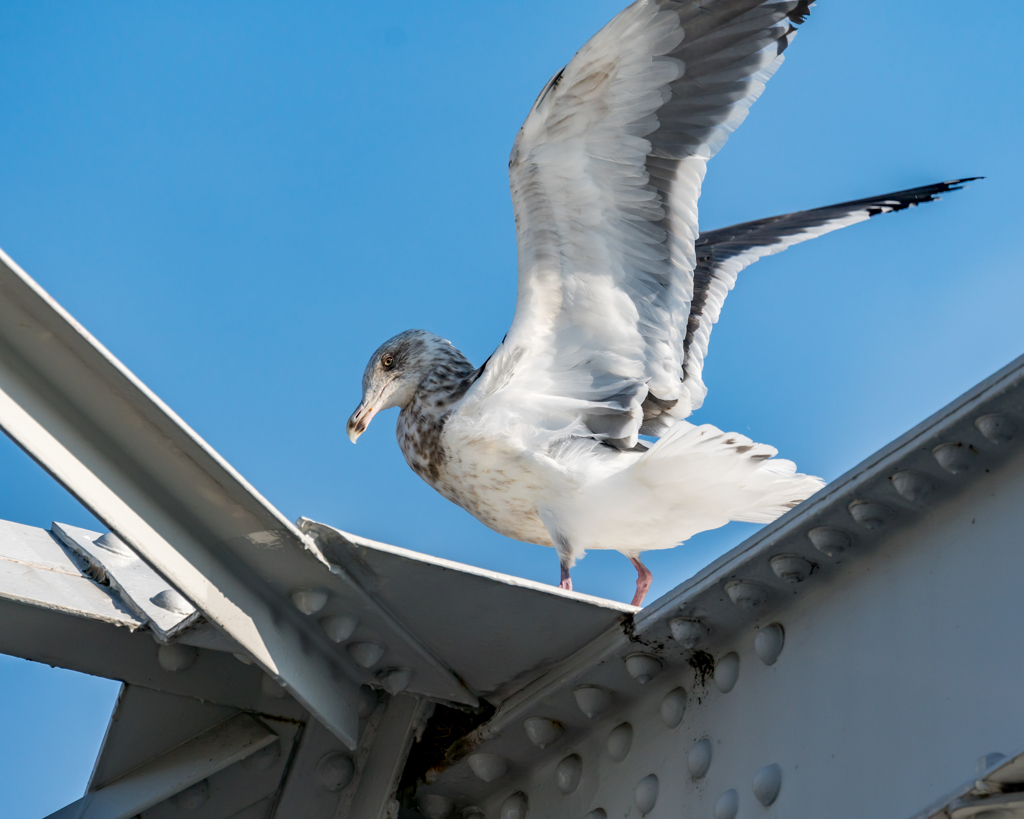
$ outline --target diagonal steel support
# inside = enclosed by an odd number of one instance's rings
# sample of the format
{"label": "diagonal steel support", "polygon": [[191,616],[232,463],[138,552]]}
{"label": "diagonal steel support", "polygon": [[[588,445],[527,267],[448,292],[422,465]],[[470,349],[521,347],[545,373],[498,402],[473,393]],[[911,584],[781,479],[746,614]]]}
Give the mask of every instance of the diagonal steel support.
{"label": "diagonal steel support", "polygon": [[313,572],[329,575],[329,568],[320,551],[0,250],[0,426],[18,444],[220,628],[237,641],[269,673],[351,749],[358,743],[358,678],[323,632],[290,602],[289,592]]}
{"label": "diagonal steel support", "polygon": [[249,715],[241,714],[215,726],[120,778],[50,815],[47,819],[128,819],[194,785],[276,741],[278,736]]}
{"label": "diagonal steel support", "polygon": [[338,815],[362,819],[398,819],[399,809],[395,796],[409,752],[417,731],[422,728],[432,712],[433,704],[405,695],[400,695],[390,699],[377,725],[373,741],[364,760],[357,785],[339,807]]}

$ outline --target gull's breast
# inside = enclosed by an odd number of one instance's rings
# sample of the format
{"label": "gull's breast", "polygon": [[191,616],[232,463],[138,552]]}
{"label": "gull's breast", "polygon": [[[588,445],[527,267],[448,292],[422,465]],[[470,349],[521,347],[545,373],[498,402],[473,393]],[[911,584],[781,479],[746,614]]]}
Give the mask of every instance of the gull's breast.
{"label": "gull's breast", "polygon": [[510,538],[550,546],[554,546],[537,512],[537,507],[557,489],[558,472],[519,445],[510,436],[478,434],[460,424],[447,424],[445,418],[429,419],[422,416],[406,419],[400,417],[398,435],[400,445],[410,467],[443,496],[460,506],[490,528]]}

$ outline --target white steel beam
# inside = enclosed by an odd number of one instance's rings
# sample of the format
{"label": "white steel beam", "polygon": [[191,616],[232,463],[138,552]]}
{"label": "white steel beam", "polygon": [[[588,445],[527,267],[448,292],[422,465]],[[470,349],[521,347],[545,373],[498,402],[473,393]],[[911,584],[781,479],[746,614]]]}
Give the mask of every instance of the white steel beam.
{"label": "white steel beam", "polygon": [[356,770],[356,758],[375,742],[371,718],[363,730],[360,747],[354,755],[347,754],[337,739],[314,719],[308,721],[302,731],[298,744],[289,763],[287,776],[272,819],[336,819],[339,804],[353,787],[352,783]]}
{"label": "white steel beam", "polygon": [[264,673],[255,667],[243,665],[229,653],[200,649],[194,664],[182,671],[169,671],[160,665],[157,644],[149,633],[114,624],[102,618],[84,613],[84,608],[73,611],[54,607],[47,601],[15,601],[0,595],[0,653],[96,676],[123,681],[146,688],[294,720],[306,719],[308,713],[295,699],[270,697],[263,687]]}
{"label": "white steel beam", "polygon": [[202,733],[120,778],[50,815],[47,819],[128,819],[194,785],[276,741],[277,735],[251,716],[240,714]]}
{"label": "white steel beam", "polygon": [[[355,819],[398,819],[398,806],[395,795],[416,732],[425,722],[434,708],[431,703],[404,694],[390,698],[376,728],[374,737],[360,771],[358,781],[352,791],[339,807],[337,816]],[[290,815],[281,819],[293,819]]]}
{"label": "white steel beam", "polygon": [[130,632],[143,627],[145,620],[127,608],[115,592],[85,577],[49,533],[38,528],[0,521],[0,599],[24,606],[32,606],[124,628]]}
{"label": "white steel beam", "polygon": [[328,565],[313,543],[305,537],[0,250],[0,426],[19,445],[217,625],[238,642],[270,674],[349,747],[357,745],[357,678],[323,632],[290,603],[288,583],[299,583],[312,571],[328,574]]}
{"label": "white steel beam", "polygon": [[[305,719],[308,713],[295,699],[269,697],[263,687],[264,673],[254,666],[244,665],[229,653],[201,648],[187,669],[169,669],[160,663],[159,648],[144,620],[128,609],[111,589],[86,577],[50,531],[0,520],[0,653],[98,676],[121,680],[138,686],[289,719]],[[192,631],[180,636],[192,646],[202,642]]]}

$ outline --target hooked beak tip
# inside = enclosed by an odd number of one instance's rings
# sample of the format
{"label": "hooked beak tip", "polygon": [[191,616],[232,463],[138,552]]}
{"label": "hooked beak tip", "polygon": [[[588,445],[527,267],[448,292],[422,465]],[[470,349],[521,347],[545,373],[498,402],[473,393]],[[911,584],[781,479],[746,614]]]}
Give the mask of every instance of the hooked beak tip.
{"label": "hooked beak tip", "polygon": [[360,436],[367,428],[374,414],[373,408],[360,405],[347,422],[346,428],[347,434],[352,443],[355,444]]}

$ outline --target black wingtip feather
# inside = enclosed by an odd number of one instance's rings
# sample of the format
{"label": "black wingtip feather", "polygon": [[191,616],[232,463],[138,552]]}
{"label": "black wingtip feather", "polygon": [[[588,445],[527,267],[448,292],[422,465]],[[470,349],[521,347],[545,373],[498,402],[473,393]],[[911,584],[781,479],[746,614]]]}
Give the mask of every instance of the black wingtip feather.
{"label": "black wingtip feather", "polygon": [[940,184],[948,185],[948,190],[961,190],[965,184],[972,181],[982,180],[987,177],[982,176],[972,177],[951,180]]}
{"label": "black wingtip feather", "polygon": [[[894,208],[890,201],[885,203],[894,212],[923,203],[941,199],[940,193],[961,190],[966,183],[985,178],[983,177],[967,177],[895,192],[874,198],[878,200],[891,199],[898,203]],[[871,199],[858,201],[869,202]],[[846,203],[851,205],[856,203]]]}
{"label": "black wingtip feather", "polygon": [[798,4],[788,16],[791,21],[796,25],[802,24],[810,14],[813,3],[811,0],[799,0]]}

